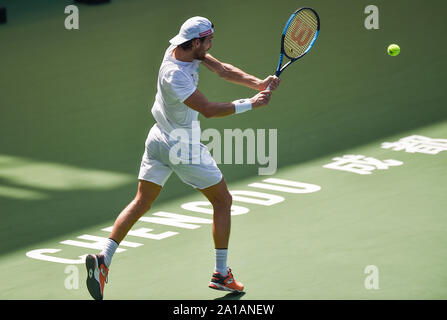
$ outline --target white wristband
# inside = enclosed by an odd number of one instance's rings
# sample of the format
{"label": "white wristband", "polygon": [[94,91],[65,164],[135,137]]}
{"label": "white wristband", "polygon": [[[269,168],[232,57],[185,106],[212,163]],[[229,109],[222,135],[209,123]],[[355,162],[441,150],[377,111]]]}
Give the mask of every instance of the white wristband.
{"label": "white wristband", "polygon": [[232,102],[235,106],[235,114],[240,113],[251,110],[252,109],[252,105],[249,98],[245,98],[247,99],[242,99],[236,100]]}

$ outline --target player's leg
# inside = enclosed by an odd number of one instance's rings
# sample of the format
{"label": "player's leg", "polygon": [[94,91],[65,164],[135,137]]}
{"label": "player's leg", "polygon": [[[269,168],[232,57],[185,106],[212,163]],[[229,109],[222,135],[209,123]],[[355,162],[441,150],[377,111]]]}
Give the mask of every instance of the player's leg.
{"label": "player's leg", "polygon": [[145,144],[145,151],[142,158],[138,178],[139,180],[137,193],[134,199],[120,213],[115,222],[109,239],[107,239],[104,245],[104,249],[98,254],[90,255],[86,256],[86,265],[88,274],[87,281],[87,286],[90,293],[95,299],[103,299],[103,293],[104,285],[106,281],[112,257],[121,242],[138,219],[148,211],[155,200],[158,196],[164,184],[172,173],[172,169],[167,165],[159,161],[160,140],[155,137],[155,125],[149,133],[148,137]]}
{"label": "player's leg", "polygon": [[119,244],[124,238],[131,228],[138,220],[143,215],[147,212],[160,193],[162,187],[152,182],[143,180],[139,180],[137,193],[135,197],[126,208],[124,208],[115,221],[112,231],[109,238]]}
{"label": "player's leg", "polygon": [[215,248],[215,255],[216,261],[215,270],[209,287],[220,290],[225,290],[235,292],[239,292],[243,291],[244,286],[236,281],[234,279],[230,269],[226,266],[231,224],[231,212],[232,198],[222,174],[215,161],[212,157],[206,145],[200,144],[200,163],[195,163],[197,154],[191,157],[191,163],[181,163],[170,166],[181,180],[199,190],[209,201],[213,207],[213,220],[212,231]]}
{"label": "player's leg", "polygon": [[86,266],[88,275],[87,280],[87,287],[92,297],[97,300],[102,300],[104,287],[107,279],[109,269],[113,255],[121,242],[134,224],[138,221],[139,218],[147,212],[160,193],[162,187],[152,182],[140,180],[138,186],[137,194],[134,199],[121,212],[115,222],[109,238],[104,245],[104,249],[98,254],[91,254],[86,257]]}
{"label": "player's leg", "polygon": [[213,207],[213,222],[212,231],[215,247],[215,255],[216,261],[215,268],[209,287],[214,289],[235,292],[242,292],[244,288],[243,284],[235,280],[232,274],[231,269],[227,267],[227,258],[228,248],[231,226],[231,213],[232,197],[228,189],[224,178],[222,176],[222,180],[218,183],[212,186],[202,189],[198,189],[210,202]]}
{"label": "player's leg", "polygon": [[224,178],[222,176],[222,180],[218,183],[205,189],[197,189],[209,200],[213,207],[213,222],[212,231],[214,243],[216,249],[224,249],[228,248],[231,226],[231,211],[232,197],[228,189]]}

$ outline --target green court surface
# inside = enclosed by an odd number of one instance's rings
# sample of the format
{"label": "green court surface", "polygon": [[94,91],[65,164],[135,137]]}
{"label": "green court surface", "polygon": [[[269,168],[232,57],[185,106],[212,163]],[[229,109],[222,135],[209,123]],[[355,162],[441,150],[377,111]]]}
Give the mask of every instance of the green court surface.
{"label": "green court surface", "polygon": [[[92,237],[107,237],[116,217],[135,195],[140,161],[147,133],[154,122],[149,110],[155,96],[157,72],[165,49],[183,21],[194,15],[207,16],[216,26],[211,54],[261,78],[273,73],[277,62],[280,33],[289,14],[298,7],[311,6],[321,15],[321,34],[310,54],[286,70],[268,108],[217,119],[200,118],[202,129],[277,129],[277,173],[266,176],[257,175],[260,165],[219,164],[241,214],[233,216],[228,262],[237,279],[245,283],[246,293],[237,299],[447,299],[446,222],[447,150],[431,154],[383,147],[413,135],[436,139],[445,148],[447,136],[447,118],[445,82],[445,23],[443,13],[447,5],[442,1],[375,1],[220,1],[170,2],[112,0],[111,4],[91,6],[80,5],[80,30],[64,29],[64,8],[73,1],[0,1],[8,10],[8,23],[0,26],[0,219],[0,299],[91,299],[85,286],[86,271],[81,256],[100,250],[77,246],[73,241],[92,243]],[[139,236],[129,234],[113,259],[104,299],[229,299],[236,298],[207,288],[214,265],[214,253],[209,212],[204,196],[172,175],[146,217],[151,221],[139,221],[132,230],[141,230]],[[229,101],[254,95],[255,91],[228,83],[201,67],[199,89],[212,101]],[[395,160],[394,165],[362,174],[326,167],[346,155],[360,155],[382,161]],[[376,3],[380,13],[380,30],[365,30],[365,6]],[[162,224],[160,212],[197,218],[175,225]],[[37,249],[55,249],[45,255],[70,260],[62,263],[36,259]],[[393,42],[401,46],[401,55],[392,58],[386,54],[386,47]],[[253,192],[261,192],[271,203],[253,203]],[[377,288],[369,287],[373,267]],[[159,239],[143,238],[142,234],[158,235]],[[251,203],[239,197],[251,194]],[[203,212],[191,211],[195,203]]]}

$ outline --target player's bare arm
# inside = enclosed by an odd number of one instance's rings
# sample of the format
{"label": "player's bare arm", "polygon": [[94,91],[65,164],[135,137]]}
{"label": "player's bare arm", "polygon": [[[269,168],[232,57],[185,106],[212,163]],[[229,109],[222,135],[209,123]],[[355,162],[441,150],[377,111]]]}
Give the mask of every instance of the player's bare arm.
{"label": "player's bare arm", "polygon": [[236,67],[228,63],[224,63],[215,58],[211,54],[207,53],[202,63],[210,70],[216,73],[221,77],[226,80],[230,82],[242,85],[259,91],[266,90],[266,89],[270,83],[270,90],[275,90],[279,85],[280,79],[276,77],[271,75],[264,79],[263,80],[256,77],[247,73]]}
{"label": "player's bare arm", "polygon": [[[195,90],[183,103],[192,109],[197,111],[203,115],[207,118],[224,117],[235,113],[235,104],[232,102],[212,102],[207,99],[199,90]],[[265,90],[260,92],[251,98],[249,99],[253,109],[259,107],[267,105],[269,102],[272,94],[269,90]]]}

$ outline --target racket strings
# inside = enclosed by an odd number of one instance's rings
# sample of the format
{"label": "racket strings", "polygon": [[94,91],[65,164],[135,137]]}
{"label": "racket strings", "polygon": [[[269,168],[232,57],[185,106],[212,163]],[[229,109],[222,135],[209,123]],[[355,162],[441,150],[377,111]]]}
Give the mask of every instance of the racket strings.
{"label": "racket strings", "polygon": [[284,50],[286,55],[291,58],[297,58],[304,54],[309,47],[315,35],[318,28],[318,20],[315,14],[312,10],[302,10],[294,17],[290,23],[285,36],[284,41]]}

